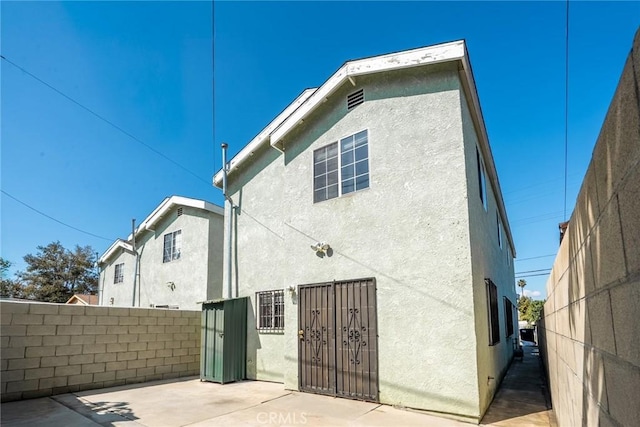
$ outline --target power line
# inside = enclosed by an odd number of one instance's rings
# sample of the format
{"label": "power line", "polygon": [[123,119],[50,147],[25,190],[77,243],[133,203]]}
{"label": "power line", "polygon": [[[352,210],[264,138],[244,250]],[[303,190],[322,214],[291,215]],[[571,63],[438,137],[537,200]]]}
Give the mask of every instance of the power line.
{"label": "power line", "polygon": [[569,86],[569,0],[566,0],[566,19],[565,50],[565,126],[564,157],[564,211],[563,220],[567,221],[567,192],[568,170],[568,118]]}
{"label": "power line", "polygon": [[211,185],[211,182],[201,177],[184,166],[151,146],[130,133],[98,113],[82,104],[63,92],[38,77],[17,64],[8,59],[4,56],[0,54],[0,58],[34,79],[57,93],[86,111],[114,128],[156,154],[193,176],[199,180]]}
{"label": "power line", "polygon": [[546,271],[550,271],[552,269],[548,268],[543,269],[533,270],[519,272],[515,273],[515,275],[519,275],[529,273],[534,273]]}
{"label": "power line", "polygon": [[523,261],[535,259],[544,258],[549,257],[556,256],[556,254],[551,254],[547,255],[544,255],[531,257],[525,258],[515,259],[515,261]]}
{"label": "power line", "polygon": [[211,7],[212,41],[211,51],[212,61],[212,132],[213,154],[213,158],[214,170],[217,163],[217,148],[215,145],[216,132],[215,107],[215,44],[215,1],[211,0]]}
{"label": "power line", "polygon": [[35,212],[47,218],[67,227],[85,234],[101,239],[108,241],[112,241],[115,239],[111,239],[100,236],[83,230],[63,222],[37,209],[22,201],[3,190],[0,190],[3,194],[26,207]]}
{"label": "power line", "polygon": [[532,277],[543,276],[547,276],[551,273],[549,272],[547,273],[540,273],[527,275],[521,276],[517,276],[515,277],[516,279]]}

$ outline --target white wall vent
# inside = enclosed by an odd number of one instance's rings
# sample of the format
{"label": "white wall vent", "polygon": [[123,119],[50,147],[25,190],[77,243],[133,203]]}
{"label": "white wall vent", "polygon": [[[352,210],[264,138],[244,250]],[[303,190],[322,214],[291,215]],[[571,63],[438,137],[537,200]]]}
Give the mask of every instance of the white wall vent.
{"label": "white wall vent", "polygon": [[347,98],[347,109],[350,110],[363,103],[364,101],[364,91],[365,90],[361,89],[357,91],[348,95]]}

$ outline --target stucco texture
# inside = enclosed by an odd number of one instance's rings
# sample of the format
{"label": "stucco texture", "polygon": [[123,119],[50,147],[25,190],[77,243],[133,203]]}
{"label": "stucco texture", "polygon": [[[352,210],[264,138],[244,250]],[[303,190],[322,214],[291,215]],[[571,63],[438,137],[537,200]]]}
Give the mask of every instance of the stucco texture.
{"label": "stucco texture", "polygon": [[[202,308],[199,302],[222,297],[222,263],[223,219],[221,215],[190,207],[183,207],[182,215],[178,216],[175,208],[157,223],[153,231],[148,231],[137,237],[136,245],[139,256],[139,276],[136,280],[136,289],[134,294],[135,255],[123,250],[109,259],[100,276],[102,294],[101,305],[148,307],[152,305],[162,305],[177,306],[181,309],[197,310]],[[164,235],[181,229],[182,246],[180,258],[169,262],[163,263]],[[118,263],[124,263],[124,282],[114,284],[114,268]]]}
{"label": "stucco texture", "polygon": [[[250,296],[255,312],[255,292],[329,281],[375,277],[377,285],[378,354],[380,402],[461,415],[476,421],[482,414],[477,364],[496,356],[477,357],[478,348],[487,345],[485,336],[479,337],[476,323],[487,323],[486,300],[474,303],[477,286],[484,294],[484,281],[474,278],[471,228],[490,226],[481,221],[472,226],[469,218],[468,163],[476,159],[468,156],[466,132],[463,128],[463,94],[456,66],[444,64],[357,78],[355,87],[345,84],[284,140],[284,155],[270,148],[254,154],[255,160],[230,175],[230,187],[235,205],[233,240],[233,279],[241,296]],[[368,132],[370,188],[319,203],[313,203],[313,151],[366,128]],[[287,388],[298,389],[297,295],[285,292],[285,330],[283,335],[265,335],[249,329],[249,371],[257,379],[281,380]],[[364,87],[366,102],[347,112],[345,95]],[[322,241],[332,246],[331,256],[319,257],[309,246]],[[499,372],[507,367],[505,357],[494,360],[489,372]],[[478,243],[482,248],[494,242],[482,239]],[[256,324],[253,313],[249,324]]]}

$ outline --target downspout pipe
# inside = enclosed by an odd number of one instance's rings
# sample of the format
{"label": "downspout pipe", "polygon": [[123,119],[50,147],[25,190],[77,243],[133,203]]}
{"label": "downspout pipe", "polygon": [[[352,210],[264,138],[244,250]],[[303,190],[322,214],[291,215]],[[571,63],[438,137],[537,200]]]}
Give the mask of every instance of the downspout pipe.
{"label": "downspout pipe", "polygon": [[226,237],[224,252],[225,264],[225,269],[224,273],[227,292],[227,298],[232,298],[232,279],[231,275],[232,269],[232,261],[231,257],[232,253],[231,248],[232,250],[232,214],[234,206],[232,201],[228,194],[227,179],[227,175],[229,170],[229,166],[227,160],[227,150],[228,146],[225,142],[221,144],[222,152],[222,170],[223,192],[225,200],[225,217],[224,217],[226,229],[225,233]]}
{"label": "downspout pipe", "polygon": [[[140,285],[137,283],[138,265],[139,260],[138,259],[138,253],[136,249],[135,232],[135,217],[132,221],[132,247],[135,258],[134,266],[133,289],[133,294],[132,307],[136,307],[136,295],[137,291],[136,287]],[[138,307],[140,302],[138,297]],[[138,294],[139,296],[139,291]]]}

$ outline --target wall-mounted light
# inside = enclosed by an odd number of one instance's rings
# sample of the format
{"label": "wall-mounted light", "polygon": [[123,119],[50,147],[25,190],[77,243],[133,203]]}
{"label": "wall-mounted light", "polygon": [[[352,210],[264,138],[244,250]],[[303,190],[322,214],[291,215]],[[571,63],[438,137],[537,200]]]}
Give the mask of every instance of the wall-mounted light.
{"label": "wall-mounted light", "polygon": [[296,287],[292,285],[290,285],[287,289],[292,295],[296,293]]}
{"label": "wall-mounted light", "polygon": [[167,286],[173,291],[174,291],[176,286],[174,282],[167,282]]}
{"label": "wall-mounted light", "polygon": [[313,250],[317,253],[322,253],[326,255],[327,253],[331,248],[329,244],[321,242],[319,242],[314,245],[310,246],[312,250]]}

